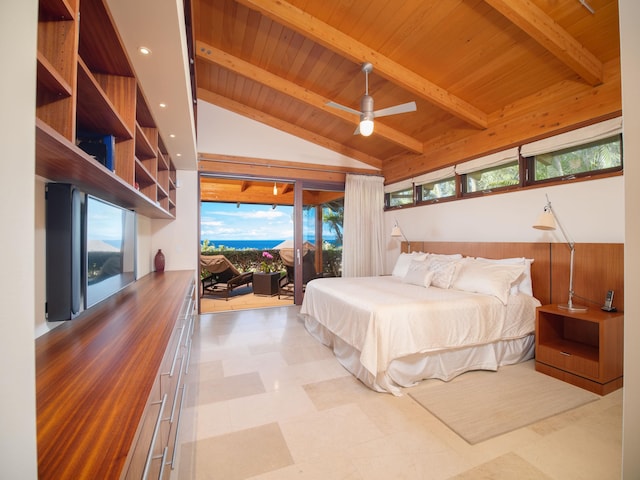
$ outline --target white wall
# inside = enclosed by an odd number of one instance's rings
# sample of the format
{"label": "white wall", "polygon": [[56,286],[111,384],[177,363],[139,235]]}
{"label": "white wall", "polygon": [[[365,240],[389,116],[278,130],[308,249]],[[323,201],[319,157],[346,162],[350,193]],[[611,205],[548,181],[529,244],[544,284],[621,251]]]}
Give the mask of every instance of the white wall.
{"label": "white wall", "polygon": [[199,217],[198,172],[178,170],[177,175],[178,187],[176,191],[176,219],[172,221],[156,219],[152,220],[152,234],[151,249],[148,254],[148,260],[153,266],[153,258],[159,248],[165,255],[165,270],[198,270],[199,255],[198,242]]}
{"label": "white wall", "polygon": [[640,290],[640,252],[638,248],[640,244],[640,221],[638,215],[638,210],[640,203],[640,189],[637,184],[640,179],[640,135],[640,94],[637,89],[640,84],[640,57],[638,53],[640,42],[640,31],[637,24],[640,19],[640,3],[636,0],[619,0],[620,15],[623,108],[624,123],[623,130],[625,162],[625,201],[627,208],[625,219],[625,289],[632,295],[625,295],[624,370],[623,431],[623,479],[640,479],[640,389],[640,350],[637,346],[637,342],[640,337],[640,300],[637,294]]}
{"label": "white wall", "polygon": [[0,360],[5,367],[0,378],[0,426],[0,477],[15,479],[37,479],[34,337],[35,253],[34,229],[35,219],[35,129],[36,48],[38,0],[22,0],[17,2],[2,2],[0,17],[0,64],[4,66],[0,82],[0,142],[2,149],[4,180],[0,193],[3,231],[0,237],[0,247],[3,257],[0,279],[0,329]]}
{"label": "white wall", "polygon": [[[484,242],[495,241],[518,242],[564,242],[561,231],[545,232],[533,229],[532,225],[543,210],[548,196],[556,213],[568,234],[577,242],[600,243],[623,243],[625,234],[624,177],[619,176],[605,179],[573,183],[561,186],[546,187],[423,206],[385,213],[385,227],[389,235],[396,220],[409,241],[469,241]],[[400,251],[400,243],[398,239],[388,237],[387,248],[387,271],[390,272]]]}
{"label": "white wall", "polygon": [[373,167],[338,153],[274,128],[203,101],[198,101],[198,152],[266,159],[302,162],[324,165],[341,166],[369,169]]}

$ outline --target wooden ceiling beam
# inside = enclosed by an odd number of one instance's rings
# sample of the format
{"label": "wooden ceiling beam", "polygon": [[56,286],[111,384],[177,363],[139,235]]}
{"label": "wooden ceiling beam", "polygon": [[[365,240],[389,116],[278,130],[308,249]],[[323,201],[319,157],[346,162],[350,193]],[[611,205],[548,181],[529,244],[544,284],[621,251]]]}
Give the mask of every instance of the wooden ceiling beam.
{"label": "wooden ceiling beam", "polygon": [[333,151],[350,158],[371,166],[378,170],[382,169],[382,160],[363,153],[322,136],[252,108],[223,96],[198,87],[197,94],[197,98],[220,107],[273,127]]}
{"label": "wooden ceiling beam", "polygon": [[[354,114],[328,106],[329,99],[271,73],[239,58],[205,43],[201,41],[196,41],[196,56],[200,59],[223,67],[233,72],[256,81],[266,86],[328,113],[347,122],[357,126],[360,118]],[[415,153],[423,153],[423,142],[387,126],[377,121],[374,133]]]}
{"label": "wooden ceiling beam", "polygon": [[499,12],[535,40],[558,59],[570,68],[592,86],[601,84],[603,80],[603,64],[587,49],[536,5],[530,1],[496,0],[485,0],[486,3]]}
{"label": "wooden ceiling beam", "polygon": [[214,154],[207,154],[199,153],[199,159],[198,166],[200,173],[223,176],[231,178],[246,177],[252,177],[260,179],[270,178],[292,180],[309,180],[333,183],[344,183],[347,173],[371,174],[370,172],[339,167],[331,167],[294,162],[290,162],[250,157],[242,157]]}
{"label": "wooden ceiling beam", "polygon": [[622,111],[620,72],[620,63],[617,59],[605,64],[605,81],[600,86],[592,87],[583,82],[572,80],[564,80],[535,94],[508,105],[493,114],[490,128],[467,137],[457,137],[453,136],[425,144],[429,153],[421,156],[408,156],[394,158],[386,162],[383,174],[386,183],[393,183],[487,154],[517,146],[621,115]]}
{"label": "wooden ceiling beam", "polygon": [[276,22],[288,27],[337,53],[358,63],[371,62],[377,73],[397,85],[437,106],[477,128],[486,129],[488,125],[487,114],[479,109],[431,82],[373,49],[283,0],[237,0],[237,2],[257,11]]}

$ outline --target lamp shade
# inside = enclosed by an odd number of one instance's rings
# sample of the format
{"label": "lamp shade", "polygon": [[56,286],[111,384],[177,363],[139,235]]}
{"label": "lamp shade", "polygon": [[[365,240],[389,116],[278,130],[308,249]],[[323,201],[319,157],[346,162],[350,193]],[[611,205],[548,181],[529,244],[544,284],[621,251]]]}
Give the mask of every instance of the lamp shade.
{"label": "lamp shade", "polygon": [[374,125],[373,120],[363,118],[360,123],[359,126],[359,130],[361,135],[364,136],[369,136],[372,134],[374,129]]}
{"label": "lamp shade", "polygon": [[391,232],[391,237],[403,237],[403,234],[398,226],[396,226],[398,225],[394,226]]}
{"label": "lamp shade", "polygon": [[541,214],[540,214],[533,226],[533,228],[543,230],[556,230],[556,223],[555,219],[553,215],[550,211],[545,211]]}

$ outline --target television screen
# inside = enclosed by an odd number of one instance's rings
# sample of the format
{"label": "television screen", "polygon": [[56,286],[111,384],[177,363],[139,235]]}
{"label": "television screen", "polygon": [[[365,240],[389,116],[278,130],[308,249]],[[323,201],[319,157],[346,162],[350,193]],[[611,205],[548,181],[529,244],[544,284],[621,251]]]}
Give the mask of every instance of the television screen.
{"label": "television screen", "polygon": [[85,308],[89,308],[104,299],[123,288],[135,280],[136,257],[135,253],[136,233],[136,217],[134,212],[111,204],[87,194],[86,203],[85,227],[86,231],[86,279]]}

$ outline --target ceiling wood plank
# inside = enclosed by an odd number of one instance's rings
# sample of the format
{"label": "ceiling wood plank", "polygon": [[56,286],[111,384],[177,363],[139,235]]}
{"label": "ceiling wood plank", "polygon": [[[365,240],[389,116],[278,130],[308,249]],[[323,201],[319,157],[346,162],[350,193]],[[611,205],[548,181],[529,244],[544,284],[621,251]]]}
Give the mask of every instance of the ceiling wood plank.
{"label": "ceiling wood plank", "polygon": [[276,2],[268,0],[238,0],[238,2],[252,9],[257,10],[267,17],[292,29],[308,37],[330,49],[359,63],[368,62],[373,64],[376,72],[399,86],[421,97],[463,120],[477,128],[485,129],[488,125],[487,114],[479,109],[396,62],[296,7],[282,0]]}
{"label": "ceiling wood plank", "polygon": [[256,110],[210,91],[199,88],[197,95],[199,99],[226,109],[296,136],[300,138],[321,146],[358,161],[371,166],[378,170],[382,168],[382,161],[379,159],[350,148],[341,144],[289,123],[276,118],[263,112]]}
{"label": "ceiling wood plank", "polygon": [[587,49],[531,1],[495,0],[486,0],[484,1],[498,11],[530,36],[562,62],[570,68],[591,85],[599,85],[603,80],[603,64]]}
{"label": "ceiling wood plank", "polygon": [[617,60],[605,64],[604,83],[594,88],[582,82],[567,80],[508,106],[492,115],[490,128],[469,137],[445,140],[432,144],[426,143],[428,155],[397,157],[386,162],[383,172],[385,183],[393,183],[467,160],[564,132],[621,115],[622,111],[620,73],[620,65]]}
{"label": "ceiling wood plank", "polygon": [[[205,175],[200,175],[200,200],[206,202],[216,202],[235,203],[240,210],[244,204],[271,205],[287,205],[292,206],[294,202],[294,189],[292,183],[283,184],[283,192],[274,197],[271,184],[261,182],[252,182],[249,189],[240,193],[238,191],[238,186],[243,180],[229,179]],[[345,194],[341,191],[331,191],[309,190],[304,189],[303,200],[305,205],[318,205],[343,198]]]}
{"label": "ceiling wood plank", "polygon": [[[328,106],[329,99],[314,93],[309,90],[282,78],[243,60],[203,42],[196,41],[196,53],[198,58],[219,65],[245,77],[250,78],[264,85],[322,110],[334,116],[357,126],[360,118],[354,114]],[[423,153],[423,144],[418,140],[387,126],[380,122],[376,122],[375,133],[411,151],[418,153]]]}

